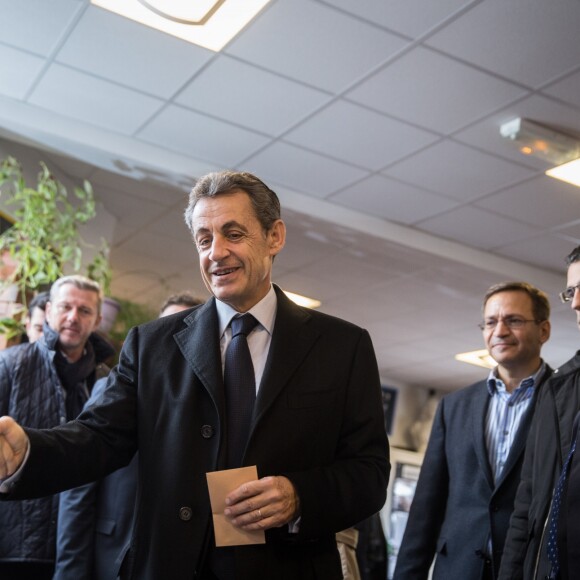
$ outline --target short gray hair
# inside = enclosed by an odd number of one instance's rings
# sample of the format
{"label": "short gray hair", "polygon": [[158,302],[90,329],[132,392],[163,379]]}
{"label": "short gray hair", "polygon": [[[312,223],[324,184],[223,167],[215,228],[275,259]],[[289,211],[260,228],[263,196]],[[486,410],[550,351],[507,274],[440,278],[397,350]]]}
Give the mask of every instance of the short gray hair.
{"label": "short gray hair", "polygon": [[97,293],[98,305],[98,313],[100,315],[103,298],[103,294],[100,285],[95,281],[81,275],[70,275],[68,276],[64,276],[56,280],[53,284],[50,290],[50,302],[54,302],[61,287],[67,284],[70,284],[81,290],[91,291]]}
{"label": "short gray hair", "polygon": [[231,193],[236,190],[240,190],[248,194],[256,216],[261,225],[264,232],[268,232],[281,215],[280,201],[276,193],[257,177],[247,172],[221,171],[208,174],[200,178],[192,189],[189,198],[189,202],[184,214],[185,222],[193,235],[192,218],[195,206],[200,199],[214,197],[218,195]]}

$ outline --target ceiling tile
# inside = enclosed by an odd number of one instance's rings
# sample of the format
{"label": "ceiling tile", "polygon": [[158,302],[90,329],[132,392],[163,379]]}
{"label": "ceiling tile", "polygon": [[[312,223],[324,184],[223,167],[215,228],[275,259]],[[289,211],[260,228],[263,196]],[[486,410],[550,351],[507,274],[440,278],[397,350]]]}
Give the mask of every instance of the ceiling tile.
{"label": "ceiling tile", "polygon": [[580,107],[580,71],[578,71],[543,89],[542,92],[560,99],[577,107]]}
{"label": "ceiling tile", "polygon": [[195,72],[211,59],[214,53],[105,10],[91,6],[87,10],[56,56],[57,61],[96,75],[153,95],[166,98],[170,97],[188,81]]}
{"label": "ceiling tile", "polygon": [[[323,92],[225,56],[219,56],[176,97],[176,102],[200,112],[204,113],[272,135],[279,134],[319,107],[329,99],[329,95]],[[222,84],[224,79],[236,79],[235,90],[215,90]]]}
{"label": "ceiling tile", "polygon": [[0,0],[0,13],[2,17],[2,31],[1,38],[2,42],[31,52],[39,55],[46,56],[56,47],[59,41],[77,14],[84,10],[84,2],[77,0],[30,0],[14,2],[13,0]]}
{"label": "ceiling tile", "polygon": [[424,188],[441,193],[459,200],[470,200],[508,185],[534,175],[534,171],[448,140],[435,145],[392,166],[383,173],[387,175]]}
{"label": "ceiling tile", "polygon": [[140,206],[140,200],[150,200],[165,206],[175,204],[186,200],[187,193],[168,186],[163,186],[143,180],[137,180],[131,177],[102,170],[97,170],[91,177],[91,181],[95,189],[107,188],[113,190],[120,190],[123,196],[127,196],[133,199],[136,207]]}
{"label": "ceiling tile", "polygon": [[52,65],[32,93],[29,102],[65,116],[70,117],[123,134],[131,134],[158,110],[161,104],[159,100],[73,70],[60,65]]}
{"label": "ceiling tile", "polygon": [[573,239],[575,243],[580,244],[580,221],[576,221],[563,227],[558,228],[554,231],[563,236],[567,236],[572,239]]}
{"label": "ceiling tile", "polygon": [[580,61],[580,43],[577,38],[580,19],[580,3],[576,0],[559,0],[556,7],[553,3],[542,0],[488,0],[478,3],[468,12],[429,39],[427,44],[506,77],[532,87],[538,87],[576,66]]}
{"label": "ceiling tile", "polygon": [[4,45],[0,45],[0,77],[2,80],[0,84],[0,94],[17,99],[23,99],[33,84],[44,65],[44,60],[38,57]]}
{"label": "ceiling tile", "polygon": [[535,234],[535,228],[518,223],[508,218],[492,214],[482,209],[466,206],[451,211],[436,217],[426,220],[420,224],[419,228],[439,236],[456,240],[473,247],[487,250],[530,237]]}
{"label": "ceiling tile", "polygon": [[407,124],[344,101],[336,101],[285,136],[284,140],[372,170],[377,170],[437,140],[437,136]]}
{"label": "ceiling tile", "polygon": [[197,157],[217,164],[224,168],[228,168],[234,166],[268,141],[266,137],[258,134],[177,106],[169,106],[143,129],[139,133],[139,137],[144,140],[190,156]]}
{"label": "ceiling tile", "polygon": [[[174,267],[176,262],[189,263],[196,259],[196,252],[191,241],[186,238],[181,242],[167,236],[158,232],[154,233],[149,230],[142,232],[140,236],[130,238],[120,246],[125,252],[129,251],[137,255],[143,256],[148,260],[152,260],[157,263],[166,262],[166,258],[169,244],[172,258],[168,263],[170,267]],[[186,227],[184,223],[184,231],[186,231]],[[198,268],[197,272],[199,276]]]}
{"label": "ceiling tile", "polygon": [[245,162],[244,168],[255,173],[267,182],[271,181],[298,191],[311,194],[317,197],[324,197],[364,177],[367,173],[360,169],[284,143],[275,143]]}
{"label": "ceiling tile", "polygon": [[345,96],[350,99],[401,119],[444,134],[452,133],[480,116],[497,108],[523,94],[522,89],[430,50],[418,47],[406,54],[359,85]]}
{"label": "ceiling tile", "polygon": [[403,47],[406,41],[376,27],[314,2],[306,0],[294,0],[290,2],[277,2],[260,14],[254,22],[225,48],[225,52],[283,75],[329,91],[340,91],[371,70]]}
{"label": "ceiling tile", "polygon": [[[543,268],[560,271],[564,274],[565,270],[565,258],[575,247],[573,243],[549,234],[545,234],[528,238],[524,241],[517,242],[510,244],[500,246],[494,250],[505,256],[523,262]],[[565,284],[565,280],[563,275],[562,282],[563,287]],[[558,298],[555,296],[550,299]]]}
{"label": "ceiling tile", "polygon": [[541,228],[549,228],[568,223],[580,216],[580,188],[543,175],[477,201],[475,205]]}
{"label": "ceiling tile", "polygon": [[184,211],[186,207],[186,200],[184,200],[183,206],[176,208],[172,211],[168,211],[158,217],[148,228],[150,232],[164,235],[169,238],[178,240],[181,242],[185,241],[190,244],[192,254],[197,258],[197,251],[192,239],[190,231],[184,219]]}
{"label": "ceiling tile", "polygon": [[523,155],[514,143],[500,135],[500,125],[519,117],[526,118],[541,123],[562,128],[563,130],[580,132],[580,116],[576,110],[552,99],[537,94],[516,102],[462,131],[455,134],[453,138],[524,165],[544,171],[548,166],[547,162],[533,157]]}
{"label": "ceiling tile", "polygon": [[374,175],[330,197],[332,201],[371,215],[382,217],[389,220],[406,224],[412,224],[432,216],[448,210],[457,205],[457,202],[443,196],[378,175]]}
{"label": "ceiling tile", "polygon": [[[117,230],[115,234],[116,241],[123,240],[134,233],[134,231],[148,225],[166,211],[166,207],[157,203],[142,199],[138,199],[118,190],[99,187],[95,192],[96,197],[102,202],[107,211],[117,218]],[[135,204],[138,203],[139,211],[135,211]]]}
{"label": "ceiling tile", "polygon": [[382,0],[366,0],[362,2],[355,3],[350,0],[323,0],[323,3],[341,8],[357,17],[386,28],[415,38],[423,34],[433,27],[443,22],[462,6],[469,4],[467,0],[439,0],[435,2],[426,2],[422,0],[408,0],[396,2],[386,2]]}

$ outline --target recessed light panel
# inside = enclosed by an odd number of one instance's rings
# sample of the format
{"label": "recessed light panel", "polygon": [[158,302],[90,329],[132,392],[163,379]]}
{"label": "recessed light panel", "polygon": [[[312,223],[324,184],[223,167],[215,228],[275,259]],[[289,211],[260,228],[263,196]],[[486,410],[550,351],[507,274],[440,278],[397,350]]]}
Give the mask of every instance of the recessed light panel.
{"label": "recessed light panel", "polygon": [[[100,7],[213,51],[219,51],[253,19],[270,0],[232,0],[204,1],[197,3],[174,1],[162,2],[155,0],[91,0],[92,4]],[[189,6],[195,4],[194,8]]]}

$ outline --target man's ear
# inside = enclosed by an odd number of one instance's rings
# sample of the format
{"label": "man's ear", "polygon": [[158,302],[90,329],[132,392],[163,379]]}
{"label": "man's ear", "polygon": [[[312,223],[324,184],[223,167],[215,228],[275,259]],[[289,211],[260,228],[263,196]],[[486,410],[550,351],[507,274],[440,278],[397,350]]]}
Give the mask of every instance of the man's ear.
{"label": "man's ear", "polygon": [[280,218],[274,222],[268,233],[268,238],[271,256],[275,256],[281,251],[285,244],[286,234],[286,229],[285,224]]}
{"label": "man's ear", "polygon": [[540,340],[541,344],[544,344],[550,338],[551,330],[551,325],[550,321],[546,320],[547,321],[542,321],[540,324]]}

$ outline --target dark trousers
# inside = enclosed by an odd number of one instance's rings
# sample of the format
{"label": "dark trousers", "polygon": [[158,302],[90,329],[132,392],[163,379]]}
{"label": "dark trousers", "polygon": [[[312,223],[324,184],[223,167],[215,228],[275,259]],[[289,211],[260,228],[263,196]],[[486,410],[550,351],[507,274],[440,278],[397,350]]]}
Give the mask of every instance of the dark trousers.
{"label": "dark trousers", "polygon": [[0,580],[51,580],[54,572],[54,563],[42,563],[20,562],[11,563],[0,562]]}
{"label": "dark trousers", "polygon": [[484,567],[482,576],[482,580],[494,580],[494,576],[492,563],[490,559],[486,558],[484,563]]}

